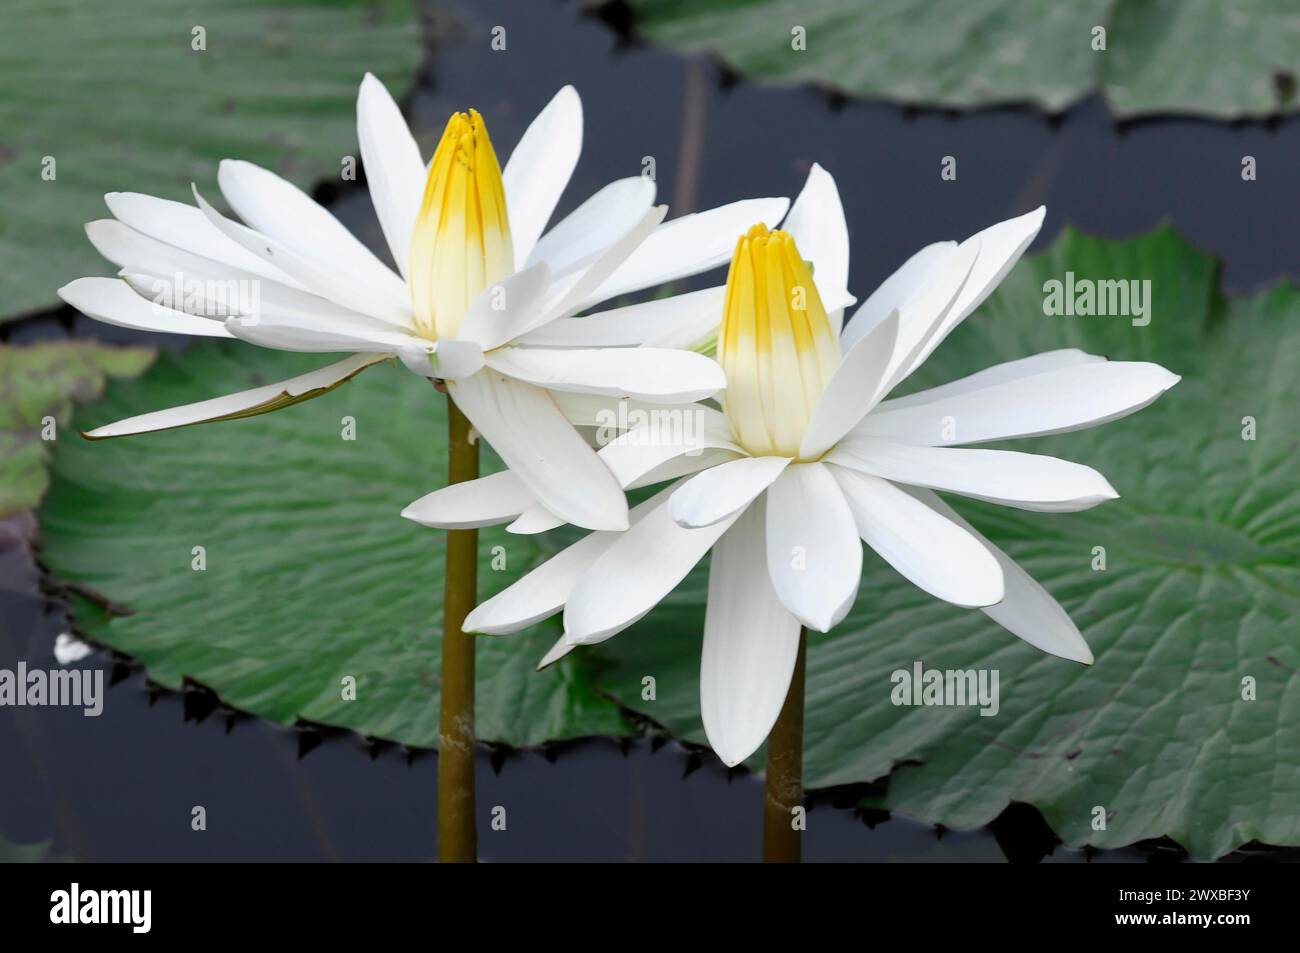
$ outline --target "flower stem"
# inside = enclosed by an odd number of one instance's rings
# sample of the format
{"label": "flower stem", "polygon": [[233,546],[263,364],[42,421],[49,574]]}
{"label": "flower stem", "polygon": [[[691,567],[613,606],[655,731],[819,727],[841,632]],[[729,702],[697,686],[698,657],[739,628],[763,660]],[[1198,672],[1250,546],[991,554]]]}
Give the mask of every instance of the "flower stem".
{"label": "flower stem", "polygon": [[784,704],[767,741],[766,794],[763,833],[763,860],[767,863],[798,863],[801,859],[802,816],[796,826],[794,808],[802,806],[803,729],[804,722],[807,631],[801,628],[796,664]]}
{"label": "flower stem", "polygon": [[[475,639],[463,631],[464,620],[475,604],[477,592],[477,530],[448,530],[446,545],[438,773],[439,856],[442,862],[474,863],[476,858],[474,699],[475,695]],[[449,485],[477,478],[479,470],[479,447],[472,437],[471,424],[447,394],[449,426]]]}

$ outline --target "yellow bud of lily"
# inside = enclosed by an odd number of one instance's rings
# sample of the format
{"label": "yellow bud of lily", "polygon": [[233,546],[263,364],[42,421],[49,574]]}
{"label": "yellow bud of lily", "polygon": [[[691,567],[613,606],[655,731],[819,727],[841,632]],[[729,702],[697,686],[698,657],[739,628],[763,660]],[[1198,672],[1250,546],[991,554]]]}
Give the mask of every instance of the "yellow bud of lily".
{"label": "yellow bud of lily", "polygon": [[423,336],[433,339],[454,336],[470,303],[484,290],[514,272],[513,252],[501,169],[481,116],[473,109],[467,114],[457,112],[450,118],[429,167],[424,194],[412,237],[409,280],[416,327]]}
{"label": "yellow bud of lily", "polygon": [[841,358],[839,346],[809,269],[789,233],[756,224],[737,243],[728,276],[724,313],[718,344],[718,357],[728,380],[722,403],[738,443],[753,455],[796,456],[805,429],[820,396]]}

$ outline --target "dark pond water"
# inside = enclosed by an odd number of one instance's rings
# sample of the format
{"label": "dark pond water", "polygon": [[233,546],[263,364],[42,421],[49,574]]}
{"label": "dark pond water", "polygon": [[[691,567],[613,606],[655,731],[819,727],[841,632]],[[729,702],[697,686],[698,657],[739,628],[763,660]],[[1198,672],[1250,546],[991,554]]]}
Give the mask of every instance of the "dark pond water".
{"label": "dark pond water", "polygon": [[[843,102],[811,89],[772,88],[733,79],[714,64],[627,42],[621,6],[594,17],[572,2],[496,1],[441,5],[429,64],[407,105],[418,122],[439,129],[449,111],[473,105],[491,116],[494,140],[508,145],[560,84],[572,82],[583,95],[587,127],[583,158],[564,204],[567,209],[614,176],[638,174],[647,155],[655,158],[661,195],[679,212],[758,194],[794,194],[814,159],[836,174],[853,228],[853,288],[863,295],[922,243],[966,235],[1000,218],[1046,202],[1049,214],[1040,245],[1067,223],[1110,237],[1132,235],[1168,219],[1195,244],[1222,257],[1228,287],[1245,292],[1300,271],[1300,235],[1293,175],[1300,149],[1300,121],[1222,125],[1186,120],[1117,125],[1095,98],[1054,120],[1030,111],[1004,110],[958,115]],[[103,670],[111,686],[101,718],[66,709],[0,709],[0,860],[17,844],[51,843],[53,852],[86,860],[427,860],[436,855],[436,756],[392,747],[373,750],[355,736],[292,731],[224,711],[207,695],[157,692],[140,669],[100,649],[78,664]],[[545,751],[481,753],[479,811],[507,806],[509,830],[493,834],[481,823],[481,853],[485,860],[757,860],[762,781],[677,745],[592,740]],[[856,813],[852,791],[814,797],[804,851],[808,860],[998,861],[1178,860],[1181,852],[1162,843],[1088,855],[1059,847],[1036,810],[1014,805],[989,830],[945,833],[903,817]],[[29,556],[0,535],[0,668],[53,667],[52,642],[69,625],[61,610],[43,597]],[[14,342],[73,334],[120,340],[144,338],[58,312],[3,328],[0,336]],[[373,248],[383,244],[363,189],[320,191]],[[1244,184],[1239,173],[1242,155],[1257,157],[1259,181]],[[939,180],[944,155],[958,157],[957,181]],[[206,807],[208,830],[190,831],[190,808]],[[507,28],[507,52],[489,49],[490,30]],[[1234,857],[1293,858],[1294,852],[1243,851]]]}

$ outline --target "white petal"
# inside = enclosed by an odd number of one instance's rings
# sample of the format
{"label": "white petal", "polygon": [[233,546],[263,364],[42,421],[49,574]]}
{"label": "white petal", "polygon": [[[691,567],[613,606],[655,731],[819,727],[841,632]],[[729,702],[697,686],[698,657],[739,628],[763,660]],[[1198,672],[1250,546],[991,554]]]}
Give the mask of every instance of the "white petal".
{"label": "white petal", "polygon": [[965,241],[935,266],[922,288],[899,308],[899,329],[896,345],[882,388],[883,395],[889,393],[903,378],[915,359],[955,306],[962,290],[979,258],[980,246],[978,236]]}
{"label": "white petal", "polygon": [[523,535],[534,535],[565,525],[565,521],[552,513],[542,505],[534,502],[506,527],[508,533]]}
{"label": "white petal", "polygon": [[964,529],[982,543],[995,558],[1005,579],[1005,596],[996,604],[982,609],[988,616],[1012,633],[1042,651],[1070,660],[1091,665],[1094,657],[1081,633],[1060,604],[1035,580],[1000,549],[990,542],[932,492],[922,489],[909,488],[907,492],[926,506]]}
{"label": "white petal", "polygon": [[729,424],[718,410],[693,403],[679,407],[652,407],[643,410],[629,409],[627,420],[620,419],[611,413],[597,424],[595,440],[600,449],[598,454],[624,488],[641,486],[667,478],[657,475],[667,466],[674,471],[673,476],[695,472],[704,468],[720,451],[728,458],[747,455],[734,443]]}
{"label": "white petal", "polygon": [[543,319],[542,302],[550,281],[549,269],[545,263],[540,263],[505,278],[484,290],[470,305],[457,332],[457,339],[476,342],[485,351],[501,346],[528,332]]}
{"label": "white petal", "polygon": [[516,475],[507,470],[476,479],[449,485],[429,493],[405,507],[399,514],[404,518],[425,526],[449,529],[463,529],[494,525],[512,520],[535,502],[534,496]]}
{"label": "white petal", "polygon": [[824,633],[844,618],[856,598],[861,574],[862,549],[849,506],[830,471],[820,463],[791,465],[766,492],[766,538],[768,571],[778,598],[803,625]]}
{"label": "white petal", "polygon": [[814,162],[804,186],[781,227],[793,236],[803,258],[812,262],[814,279],[819,289],[844,289],[848,287],[849,267],[849,234],[840,197],[834,178],[822,167]]}
{"label": "white petal", "polygon": [[[465,620],[465,631],[489,634],[502,634],[517,631],[560,611],[581,576],[622,534],[615,532],[595,532],[569,546],[473,610]],[[628,517],[633,526],[667,497],[668,490],[634,507]]]}
{"label": "white petal", "polygon": [[725,387],[726,379],[720,365],[703,355],[683,350],[650,348],[554,349],[544,348],[506,347],[490,352],[486,357],[488,365],[501,373],[549,389],[620,397],[625,396],[659,402],[690,402],[710,397]]}
{"label": "white petal", "polygon": [[744,509],[776,480],[791,462],[790,458],[778,456],[746,457],[708,469],[691,478],[674,495],[670,504],[672,517],[680,525],[693,528],[711,525]]}
{"label": "white petal", "polygon": [[724,206],[674,219],[655,230],[618,269],[583,302],[583,308],[632,292],[706,271],[729,261],[739,237],[758,221],[775,228],[790,204],[787,198],[764,198],[738,201]]}
{"label": "white petal", "polygon": [[545,317],[536,324],[537,328],[556,319],[573,315],[586,307],[586,301],[651,233],[667,213],[667,206],[661,205],[652,208],[629,230],[603,250],[590,265],[553,284],[549,292],[550,298],[545,307]]}
{"label": "white petal", "polygon": [[979,255],[956,300],[926,338],[923,345],[894,379],[898,383],[920,366],[957,325],[973,312],[997,286],[1020,258],[1040,231],[1045,215],[1045,206],[1031,212],[997,224],[978,233],[967,241],[979,241]]}
{"label": "white petal", "polygon": [[124,281],[114,278],[79,278],[60,288],[57,293],[68,304],[89,316],[108,324],[141,330],[227,338],[232,337],[220,320],[193,316],[155,303],[139,295]]}
{"label": "white petal", "polygon": [[800,443],[799,456],[805,459],[814,459],[822,455],[864,418],[882,395],[885,376],[895,348],[899,326],[898,312],[894,313],[864,337],[850,350],[832,376],[817,402]]}
{"label": "white petal", "polygon": [[700,404],[688,403],[673,405],[599,395],[556,391],[551,395],[569,420],[577,426],[604,427],[626,430],[639,425],[650,418],[640,418],[639,414],[659,410],[677,409],[682,411],[700,409],[710,421],[720,419],[727,430],[726,418],[718,411]]}
{"label": "white petal", "polygon": [[538,663],[536,670],[541,671],[558,661],[577,648],[577,644],[570,644],[565,636],[562,635]]}
{"label": "white petal", "polygon": [[506,164],[502,174],[513,247],[513,256],[516,263],[527,262],[571,177],[581,151],[583,132],[583,116],[580,98],[573,86],[564,86],[525,131]]}
{"label": "white petal", "polygon": [[840,339],[841,349],[845,354],[860,339],[893,311],[898,310],[924,287],[930,275],[948,261],[958,243],[949,241],[930,244],[917,252],[883,282],[864,302],[844,329]]}
{"label": "white petal", "polygon": [[671,487],[658,497],[658,504],[611,545],[581,578],[568,598],[564,618],[565,633],[572,643],[592,643],[602,641],[618,633],[642,617],[675,588],[734,521],[734,517],[704,528],[688,529],[678,526],[672,519],[667,501]]}
{"label": "white petal", "polygon": [[382,294],[376,298],[372,289],[363,283],[353,281],[348,273],[342,273],[302,257],[274,239],[229,219],[222,215],[203,198],[195,186],[191,188],[202,213],[221,233],[268,263],[274,263],[300,286],[356,311],[386,320],[401,328],[408,328],[411,322],[409,300],[398,304],[390,295]]}
{"label": "white petal", "polygon": [[[1054,367],[1028,363],[1031,358],[998,366],[941,387],[882,404],[859,424],[854,432],[916,444],[942,446],[1067,432],[1106,423],[1144,408],[1181,379],[1161,366],[1143,362],[1110,362],[1098,358]],[[1049,354],[1072,354],[1092,358],[1075,350]]]}
{"label": "white petal", "polygon": [[284,381],[209,400],[137,416],[97,428],[84,434],[89,439],[100,439],[163,430],[212,421],[248,417],[278,409],[319,396],[346,382],[366,368],[385,359],[386,355],[356,354],[343,360]]}
{"label": "white petal", "polygon": [[248,226],[278,242],[318,268],[341,276],[365,289],[377,303],[400,311],[409,308],[409,295],[405,283],[327,210],[296,186],[268,170],[242,160],[224,160],[219,164],[218,181],[222,192],[233,209]]}
{"label": "white petal", "polygon": [[943,516],[921,505],[913,496],[883,479],[838,466],[827,465],[842,489],[862,540],[907,579],[934,597],[965,607],[983,607],[999,602],[1004,596],[1003,574],[994,555],[969,528],[954,521],[950,512]]}
{"label": "white petal", "polygon": [[991,366],[968,376],[945,384],[882,402],[880,412],[930,403],[940,399],[978,391],[995,385],[1038,375],[1051,370],[1093,363],[1103,363],[1108,359],[1099,355],[1093,355],[1076,348],[1065,348],[1041,353]]}
{"label": "white petal", "polygon": [[382,335],[354,333],[338,330],[324,330],[312,327],[299,327],[292,324],[269,322],[244,323],[242,318],[227,319],[225,326],[232,336],[252,344],[278,350],[305,353],[325,353],[358,352],[393,355],[410,339],[395,332]]}
{"label": "white petal", "polygon": [[[114,192],[105,195],[105,202],[116,219],[133,230],[156,241],[241,271],[267,277],[285,284],[301,286],[294,279],[273,263],[249,251],[214,227],[199,208],[139,193]],[[140,266],[150,270],[172,270],[154,268],[151,260],[120,262],[111,255],[105,255],[122,266]]]}
{"label": "white petal", "polygon": [[714,547],[711,562],[701,664],[700,701],[704,728],[711,746],[727,766],[737,765],[756,751],[773,727],[785,700],[797,658],[801,624],[779,601],[768,577],[764,544],[764,510],[761,502],[750,508]]}
{"label": "white petal", "polygon": [[543,235],[533,249],[527,261],[529,266],[542,262],[547,263],[553,276],[559,277],[592,263],[605,248],[615,242],[635,226],[653,206],[656,190],[654,181],[644,176],[634,176],[609,183]]}
{"label": "white petal", "polygon": [[564,417],[544,390],[486,369],[471,377],[447,383],[453,399],[511,470],[528,486],[540,503],[569,522],[590,529],[620,530],[627,527],[627,506],[623,492],[610,472]]}
{"label": "white petal", "polygon": [[660,347],[691,348],[717,334],[721,319],[726,286],[720,286],[613,309],[583,317],[559,318],[529,333],[520,343],[539,346],[610,347],[646,345]]}
{"label": "white petal", "polygon": [[360,87],[357,105],[358,136],[364,169],[373,206],[399,272],[406,275],[414,225],[420,208],[425,180],[425,167],[417,144],[397,105],[381,81],[367,72]]}
{"label": "white petal", "polygon": [[825,459],[831,462],[900,483],[953,492],[978,499],[1022,509],[1047,512],[1069,512],[1087,509],[1119,496],[1102,474],[1089,467],[1052,457],[1011,451],[922,447],[854,435],[841,442]]}

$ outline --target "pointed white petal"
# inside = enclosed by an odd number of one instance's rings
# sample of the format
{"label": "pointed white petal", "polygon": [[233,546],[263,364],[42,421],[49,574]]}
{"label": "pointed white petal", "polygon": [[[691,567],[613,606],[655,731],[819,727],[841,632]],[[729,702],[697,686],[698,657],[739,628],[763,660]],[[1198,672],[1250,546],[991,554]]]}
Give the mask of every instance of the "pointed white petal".
{"label": "pointed white petal", "polygon": [[982,608],[989,617],[1012,633],[1040,650],[1070,660],[1090,665],[1095,659],[1081,633],[1060,604],[1031,576],[1001,550],[989,541],[931,491],[909,487],[906,492],[935,512],[965,530],[980,542],[995,558],[1005,579],[1005,596],[996,604]]}
{"label": "pointed white petal", "polygon": [[618,296],[706,271],[729,261],[738,238],[757,221],[774,228],[790,206],[787,198],[765,198],[739,201],[703,212],[683,216],[658,227],[613,274],[586,298],[579,310]]}
{"label": "pointed white petal", "polygon": [[979,256],[952,307],[947,310],[906,365],[894,379],[896,383],[904,379],[920,366],[948,335],[987,298],[1021,257],[1040,231],[1046,212],[1045,207],[1041,206],[1030,213],[996,224],[978,233],[967,241],[978,241]]}
{"label": "pointed white petal", "polygon": [[541,504],[534,502],[506,527],[507,531],[513,534],[526,535],[534,535],[565,525],[565,521],[552,513]]}
{"label": "pointed white petal", "polygon": [[534,503],[535,498],[516,475],[507,470],[477,479],[453,484],[434,491],[416,500],[403,509],[400,514],[404,518],[428,527],[451,529],[474,528],[493,525],[512,520]]}
{"label": "pointed white petal", "polygon": [[674,403],[697,401],[714,395],[725,386],[725,374],[716,362],[702,355],[682,350],[649,348],[563,349],[504,347],[486,354],[487,364],[502,374],[549,389]]}
{"label": "pointed white petal", "polygon": [[927,277],[925,285],[899,308],[899,330],[893,355],[882,386],[882,394],[888,394],[902,379],[920,352],[956,305],[962,289],[969,279],[980,254],[979,237],[973,237],[964,242],[942,260]]}
{"label": "pointed white petal", "polygon": [[800,623],[781,603],[771,585],[766,568],[764,508],[762,501],[749,508],[715,546],[711,559],[701,665],[700,700],[704,728],[711,746],[727,766],[735,766],[750,756],[764,741],[782,709],[796,661],[800,635]]}
{"label": "pointed white petal", "polygon": [[528,332],[544,320],[542,302],[550,282],[550,272],[547,264],[543,262],[511,275],[484,290],[469,306],[457,334],[457,339],[475,342],[485,351],[501,346]]}
{"label": "pointed white petal", "polygon": [[1053,457],[1011,451],[926,447],[902,444],[855,435],[846,438],[825,459],[829,462],[904,484],[953,492],[970,497],[1022,509],[1047,512],[1069,512],[1087,509],[1119,496],[1102,474],[1092,468]]}
{"label": "pointed white petal", "polygon": [[[465,620],[465,631],[489,634],[504,634],[524,628],[560,611],[582,575],[623,534],[615,532],[595,532],[572,544],[472,611]],[[628,517],[633,526],[661,503],[668,490],[634,507]]]}
{"label": "pointed white petal", "polygon": [[560,318],[570,316],[587,307],[587,300],[651,234],[667,212],[667,206],[661,205],[648,210],[633,227],[608,246],[584,269],[574,272],[564,280],[553,282],[545,308],[545,317],[535,325],[539,327]]}
{"label": "pointed white petal", "polygon": [[[164,244],[240,271],[259,275],[287,284],[301,287],[297,281],[273,263],[249,251],[214,227],[199,208],[139,193],[115,192],[105,194],[105,202],[117,220],[142,235]],[[150,270],[172,270],[155,268],[153,261],[148,259],[121,261],[106,253],[106,257],[123,266],[138,266]]]}
{"label": "pointed white petal", "polygon": [[352,279],[346,272],[342,273],[304,258],[274,239],[222,216],[192,185],[192,190],[203,216],[224,235],[258,257],[277,266],[300,286],[353,310],[386,320],[400,328],[409,328],[411,323],[409,300],[398,303],[390,295],[382,294],[377,298],[369,287]]}
{"label": "pointed white petal", "polygon": [[580,98],[573,86],[564,86],[525,131],[506,164],[502,174],[513,247],[513,256],[516,263],[527,262],[571,177],[581,151],[583,132],[583,116]]}
{"label": "pointed white petal", "polygon": [[684,483],[675,493],[670,504],[671,515],[679,525],[692,528],[707,526],[732,516],[745,508],[774,483],[790,463],[790,458],[777,456],[745,457],[701,472]]}
{"label": "pointed white petal", "polygon": [[656,192],[655,182],[644,176],[634,176],[609,183],[543,235],[532,250],[527,262],[529,266],[543,262],[549,266],[552,275],[560,277],[592,263],[606,247],[612,244],[637,225],[653,205]]}
{"label": "pointed white petal", "polygon": [[845,617],[856,598],[861,574],[862,550],[850,508],[830,471],[820,463],[791,465],[766,492],[766,539],[768,572],[779,600],[808,628],[826,632]]}
{"label": "pointed white petal", "polygon": [[970,377],[898,400],[882,403],[854,429],[856,433],[929,446],[965,444],[1066,432],[1104,424],[1144,408],[1181,379],[1157,364],[1141,362],[1110,362],[1074,350],[1038,355],[1045,359],[1058,354],[1062,363],[1026,359],[997,366]]}
{"label": "pointed white petal", "polygon": [[341,276],[365,290],[376,302],[399,311],[409,308],[409,295],[405,283],[327,210],[296,186],[268,170],[242,160],[224,160],[219,164],[218,181],[222,192],[233,209],[249,227],[273,239],[319,269]]}
{"label": "pointed white petal", "polygon": [[272,411],[319,396],[346,382],[366,368],[385,359],[387,355],[355,354],[343,360],[284,381],[209,400],[137,416],[97,428],[84,434],[88,439],[100,439],[162,430],[219,420],[238,419]]}
{"label": "pointed white petal", "polygon": [[221,320],[194,316],[164,306],[139,295],[123,279],[87,277],[78,279],[60,288],[57,293],[68,304],[89,316],[108,324],[141,330],[227,338],[231,337]]}
{"label": "pointed white petal", "polygon": [[447,383],[453,399],[507,465],[547,508],[567,521],[586,528],[616,530],[627,527],[627,503],[620,486],[601,461],[576,432],[544,390],[486,369],[471,377]]}
{"label": "pointed white petal", "polygon": [[613,636],[641,618],[676,587],[734,521],[734,517],[701,529],[688,529],[678,526],[671,517],[667,499],[672,487],[656,498],[660,502],[626,532],[622,534],[580,579],[568,599],[563,620],[569,641],[577,643],[595,643]]}
{"label": "pointed white petal", "polygon": [[716,335],[720,324],[725,293],[725,285],[613,309],[583,317],[559,318],[529,333],[520,343],[539,346],[590,347],[648,346],[690,348]]}
{"label": "pointed white petal", "polygon": [[995,557],[969,529],[921,505],[907,492],[885,480],[842,467],[827,464],[843,492],[862,540],[907,579],[934,597],[965,607],[983,607],[999,602],[1004,596],[1003,574]]}
{"label": "pointed white petal", "polygon": [[561,659],[578,647],[577,644],[571,644],[563,634],[538,663],[536,670],[540,672]]}
{"label": "pointed white petal", "polygon": [[411,240],[422,197],[425,179],[425,167],[417,144],[397,105],[381,81],[367,72],[360,87],[357,105],[357,125],[362,159],[372,203],[397,267],[403,275],[407,274]]}
{"label": "pointed white petal", "polygon": [[819,289],[844,289],[848,287],[849,269],[849,234],[840,196],[834,179],[820,164],[814,163],[804,186],[781,227],[793,236],[802,256],[813,264],[814,279]]}
{"label": "pointed white petal", "polygon": [[944,264],[956,249],[958,243],[949,241],[935,243],[924,247],[910,258],[869,296],[843,330],[840,340],[842,352],[847,353],[857,341],[895,310],[899,310],[926,285],[928,277]]}
{"label": "pointed white petal", "polygon": [[867,415],[882,395],[885,376],[895,348],[899,326],[898,314],[894,311],[889,317],[858,342],[836,369],[814,408],[800,443],[799,456],[805,459],[815,459],[827,451]]}

